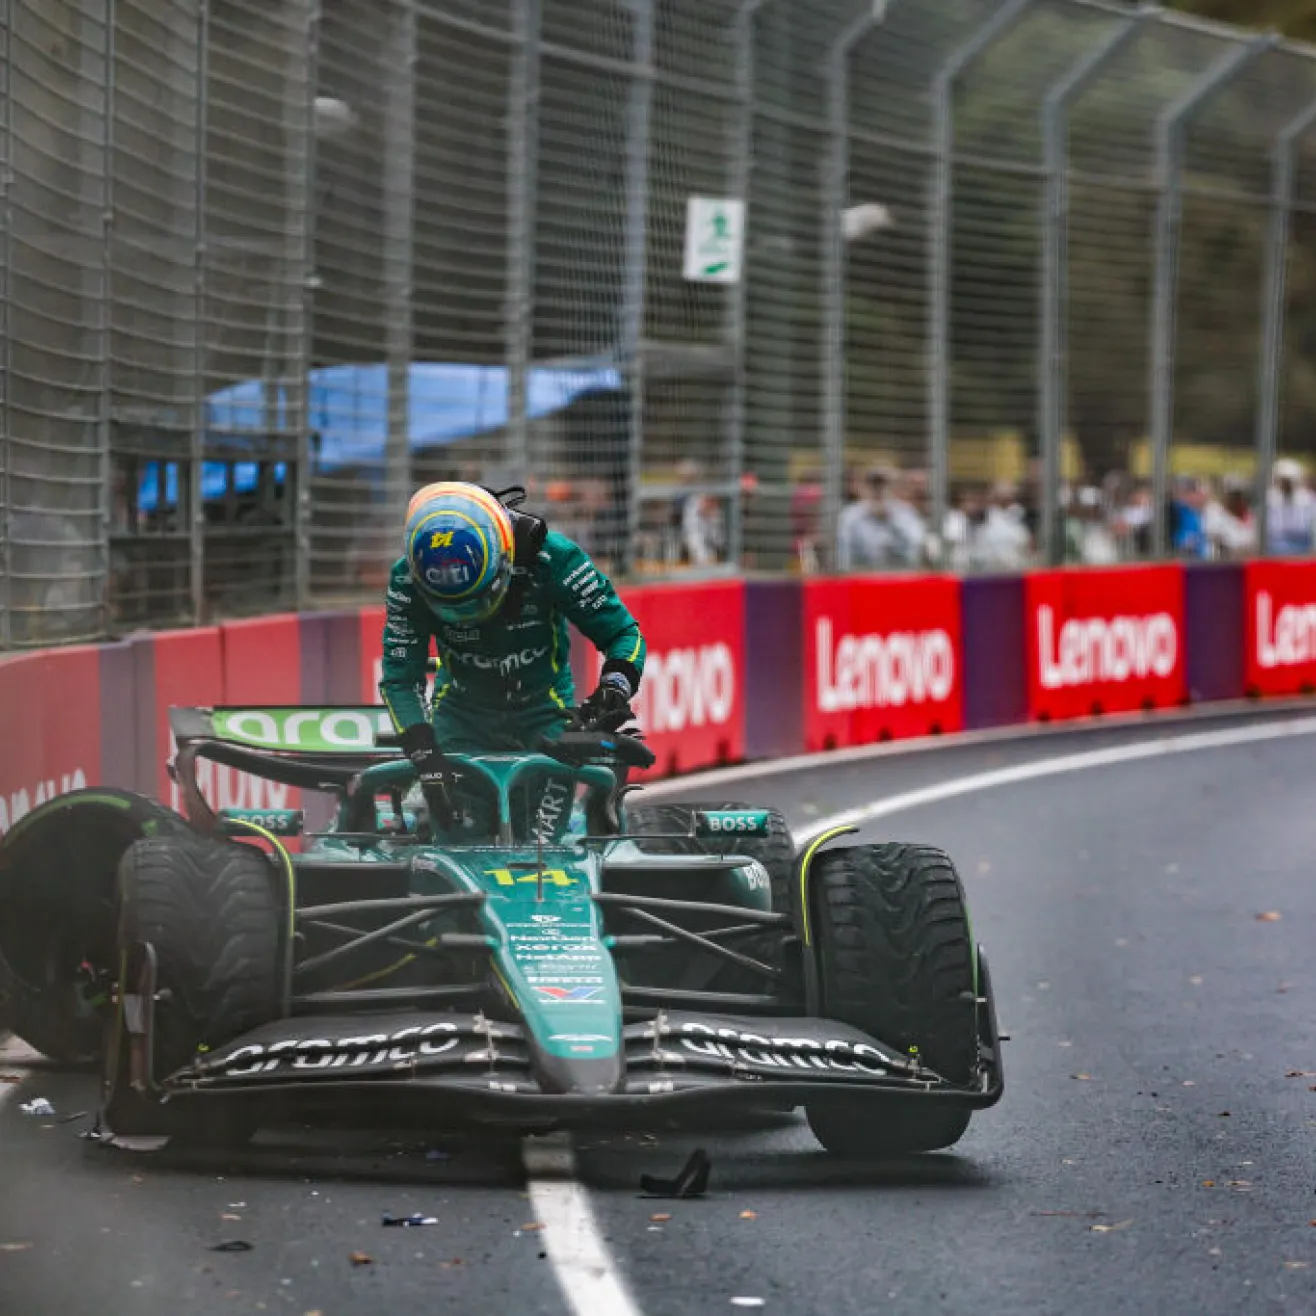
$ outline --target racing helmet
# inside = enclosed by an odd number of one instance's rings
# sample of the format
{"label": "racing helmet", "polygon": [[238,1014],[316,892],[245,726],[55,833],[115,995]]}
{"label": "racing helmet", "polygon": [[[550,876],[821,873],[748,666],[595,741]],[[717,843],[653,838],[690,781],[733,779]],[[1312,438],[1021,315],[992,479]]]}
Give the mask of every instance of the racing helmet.
{"label": "racing helmet", "polygon": [[479,624],[495,614],[504,602],[511,582],[515,548],[512,514],[493,493],[471,483],[441,482],[425,486],[414,495],[408,507],[404,536],[404,554],[412,577],[423,599],[442,620],[455,624]]}

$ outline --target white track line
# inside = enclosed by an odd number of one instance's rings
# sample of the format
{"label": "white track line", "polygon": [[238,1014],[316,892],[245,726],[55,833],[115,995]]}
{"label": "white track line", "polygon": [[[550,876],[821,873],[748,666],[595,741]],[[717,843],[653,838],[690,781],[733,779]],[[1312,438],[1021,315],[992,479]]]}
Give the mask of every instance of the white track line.
{"label": "white track line", "polygon": [[586,1188],[576,1178],[574,1152],[569,1134],[559,1134],[523,1139],[522,1153],[527,1172],[529,1194],[536,1220],[543,1223],[542,1241],[562,1292],[575,1316],[643,1316],[641,1311],[624,1284],[614,1257],[609,1252],[589,1202]]}
{"label": "white track line", "polygon": [[1316,716],[1295,721],[1197,733],[1050,758],[962,777],[896,795],[817,820],[795,838],[802,842],[836,826],[859,825],[896,813],[977,792],[1072,772],[1194,752],[1316,734]]}
{"label": "white track line", "polygon": [[827,768],[891,757],[904,757],[953,751],[958,748],[1007,742],[1038,741],[1104,731],[1142,730],[1149,735],[1173,731],[1184,725],[1207,720],[1310,711],[1314,703],[1309,697],[1268,701],[1232,700],[1173,709],[1108,715],[1055,722],[1013,724],[976,730],[874,743],[710,769],[644,784],[643,795],[648,799],[681,794],[688,790],[782,775],[818,767]]}

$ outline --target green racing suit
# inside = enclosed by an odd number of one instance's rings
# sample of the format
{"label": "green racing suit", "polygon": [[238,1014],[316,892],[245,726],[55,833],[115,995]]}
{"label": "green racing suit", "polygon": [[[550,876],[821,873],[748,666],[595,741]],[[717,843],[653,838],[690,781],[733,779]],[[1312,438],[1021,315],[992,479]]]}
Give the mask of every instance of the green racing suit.
{"label": "green racing suit", "polygon": [[[571,669],[569,623],[574,624],[602,653],[606,663],[627,670],[633,688],[638,688],[646,651],[641,629],[608,580],[578,545],[551,530],[531,565],[517,570],[507,602],[490,620],[474,626],[446,623],[426,604],[403,558],[392,567],[387,593],[380,692],[398,731],[431,718],[439,748],[452,754],[531,749],[540,737],[560,734],[576,699]],[[439,665],[431,708],[426,710],[426,677],[431,644],[437,652]]]}

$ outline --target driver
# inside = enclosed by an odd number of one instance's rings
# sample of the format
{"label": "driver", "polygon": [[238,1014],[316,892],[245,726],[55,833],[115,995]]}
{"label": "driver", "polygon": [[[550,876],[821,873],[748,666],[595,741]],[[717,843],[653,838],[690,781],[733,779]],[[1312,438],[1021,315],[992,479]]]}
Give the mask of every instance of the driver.
{"label": "driver", "polygon": [[[381,694],[416,772],[431,816],[440,824],[451,824],[453,770],[444,754],[531,749],[543,737],[555,738],[573,723],[583,729],[616,730],[631,717],[630,703],[639,689],[647,649],[640,628],[607,579],[580,547],[536,517],[518,510],[525,493],[520,487],[496,493],[471,483],[443,482],[422,487],[409,502],[402,557],[392,569],[387,590]],[[575,710],[568,621],[574,624],[602,653],[604,661],[598,686]],[[440,659],[431,705],[427,711],[425,693],[431,641]]]}

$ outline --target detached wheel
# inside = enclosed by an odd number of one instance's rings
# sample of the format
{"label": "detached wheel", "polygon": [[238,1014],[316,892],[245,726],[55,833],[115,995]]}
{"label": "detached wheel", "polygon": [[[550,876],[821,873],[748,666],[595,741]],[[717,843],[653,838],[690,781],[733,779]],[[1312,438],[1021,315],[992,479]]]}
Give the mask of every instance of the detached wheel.
{"label": "detached wheel", "polygon": [[[855,1026],[904,1053],[917,1052],[924,1063],[947,1081],[969,1086],[978,1074],[978,1044],[974,946],[961,882],[949,856],[931,847],[895,843],[839,848],[817,856],[810,881],[811,909],[819,951],[823,1015]],[[971,1111],[914,1096],[905,1101],[892,1100],[888,1111],[866,1103],[815,1099],[806,1108],[813,1132],[829,1152],[853,1158],[878,1158],[946,1148],[959,1141],[968,1127]]]}
{"label": "detached wheel", "polygon": [[39,1052],[62,1064],[90,1064],[99,1057],[108,984],[115,962],[115,870],[123,853],[143,837],[190,834],[183,817],[137,793],[106,788],[74,791],[47,802],[20,819],[0,842],[0,1029],[8,1029]]}
{"label": "detached wheel", "polygon": [[[118,949],[124,963],[132,961],[143,942],[154,947],[157,969],[153,1077],[158,1081],[185,1066],[203,1049],[214,1047],[279,1016],[281,994],[279,969],[281,905],[270,860],[254,846],[189,837],[142,840],[128,849],[119,867]],[[118,1029],[118,1055],[113,1055],[105,1118],[116,1134],[167,1135],[181,1142],[218,1146],[242,1145],[254,1135],[259,1124],[226,1102],[201,1098],[180,1105],[162,1104],[127,1086],[127,1037]]]}

